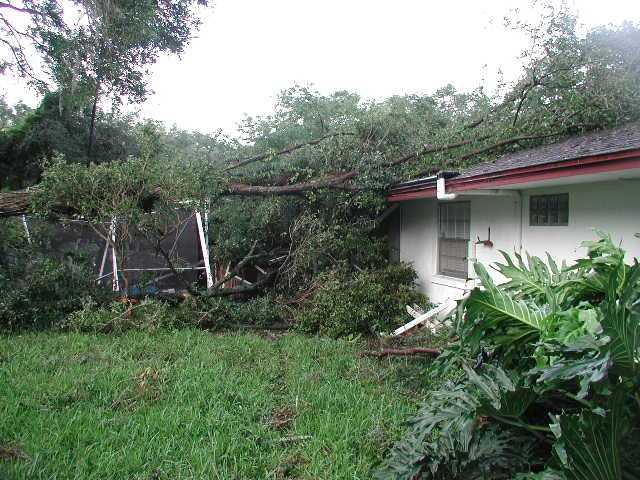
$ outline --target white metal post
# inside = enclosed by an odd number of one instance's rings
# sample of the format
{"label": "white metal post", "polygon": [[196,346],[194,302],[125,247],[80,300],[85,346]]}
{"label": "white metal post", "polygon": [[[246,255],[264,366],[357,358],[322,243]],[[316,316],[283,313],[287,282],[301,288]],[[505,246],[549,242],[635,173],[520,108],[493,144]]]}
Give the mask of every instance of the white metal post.
{"label": "white metal post", "polygon": [[200,212],[196,211],[195,215],[196,217],[199,236],[203,259],[206,275],[206,283],[208,289],[212,287],[214,283],[211,271],[209,256],[209,250],[207,241],[205,235],[203,225],[202,217]]}
{"label": "white metal post", "polygon": [[24,228],[28,244],[30,244],[33,242],[32,241],[26,217],[26,215],[22,215],[22,221]]}
{"label": "white metal post", "polygon": [[110,235],[112,243],[112,265],[113,269],[112,284],[113,291],[120,291],[119,284],[118,272],[117,261],[117,257],[115,248],[116,234],[116,220],[115,216],[112,220],[110,230]]}
{"label": "white metal post", "polygon": [[101,283],[101,279],[103,278],[104,270],[106,264],[106,260],[110,246],[108,241],[106,241],[101,261],[99,273],[97,280],[98,283]]}

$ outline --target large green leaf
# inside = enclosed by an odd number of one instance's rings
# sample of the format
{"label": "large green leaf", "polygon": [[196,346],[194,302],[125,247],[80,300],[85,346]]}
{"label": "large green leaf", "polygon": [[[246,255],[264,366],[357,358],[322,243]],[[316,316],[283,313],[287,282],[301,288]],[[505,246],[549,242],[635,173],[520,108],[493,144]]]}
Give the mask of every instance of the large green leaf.
{"label": "large green leaf", "polygon": [[[552,277],[551,271],[541,260],[536,257],[527,256],[528,260],[529,266],[526,265],[520,254],[516,253],[514,255],[517,261],[517,265],[512,259],[510,255],[503,251],[499,251],[505,259],[506,264],[498,263],[494,267],[509,280],[500,287],[522,294],[521,295],[535,299],[546,296],[545,287],[550,285]],[[554,262],[554,268],[558,269]]]}
{"label": "large green leaf", "polygon": [[[623,274],[613,272],[610,276],[606,300],[600,305],[603,315],[602,324],[605,334],[611,337],[610,348],[616,369],[626,375],[633,375],[637,372],[640,361],[640,315],[635,306],[640,290],[639,284],[640,276],[640,265],[636,263]],[[619,285],[620,278],[624,278],[624,285]],[[624,264],[620,269],[625,268]]]}
{"label": "large green leaf", "polygon": [[590,384],[599,382],[607,377],[612,362],[608,353],[601,357],[596,353],[591,356],[587,356],[577,359],[562,359],[550,366],[543,369],[537,369],[532,372],[540,374],[537,380],[538,384],[546,384],[547,389],[554,389],[558,388],[557,381],[568,381],[579,380],[580,389],[576,397],[580,399],[587,397]]}
{"label": "large green leaf", "polygon": [[612,403],[612,408],[604,417],[597,413],[587,410],[579,415],[563,415],[559,417],[560,435],[560,440],[555,447],[555,451],[564,468],[565,473],[568,480],[622,480],[622,472],[620,454],[621,438],[624,428],[621,397],[617,395]]}
{"label": "large green leaf", "polygon": [[410,431],[403,440],[394,445],[382,468],[377,472],[375,478],[380,479],[411,480],[422,474],[420,478],[439,479],[474,479],[495,478],[512,478],[508,473],[511,469],[521,468],[531,460],[530,448],[534,441],[524,431],[500,424],[483,425],[481,419],[489,412],[495,413],[508,406],[507,417],[515,407],[507,403],[515,399],[509,396],[518,391],[511,375],[498,367],[484,365],[480,373],[463,366],[468,377],[456,385],[448,384],[440,390],[431,393],[414,418],[409,422]]}
{"label": "large green leaf", "polygon": [[484,267],[480,264],[475,264],[476,271],[482,282],[484,289],[475,289],[470,295],[465,304],[467,318],[475,324],[469,340],[473,341],[491,332],[493,342],[499,345],[516,345],[520,343],[533,341],[544,327],[548,316],[547,311],[531,302],[515,299],[507,292],[495,286]]}

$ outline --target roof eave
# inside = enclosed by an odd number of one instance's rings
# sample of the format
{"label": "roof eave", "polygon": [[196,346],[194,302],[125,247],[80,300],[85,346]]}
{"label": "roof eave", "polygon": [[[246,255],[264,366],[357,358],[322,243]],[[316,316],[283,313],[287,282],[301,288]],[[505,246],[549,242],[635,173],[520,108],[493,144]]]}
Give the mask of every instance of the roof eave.
{"label": "roof eave", "polygon": [[[613,153],[579,158],[544,164],[513,169],[466,177],[456,177],[447,182],[447,190],[451,192],[462,192],[469,190],[503,187],[509,185],[574,176],[617,171],[640,168],[640,148]],[[392,189],[386,199],[391,202],[396,202],[436,197],[436,190],[435,179],[430,183],[407,185],[405,189],[400,184],[398,189]]]}

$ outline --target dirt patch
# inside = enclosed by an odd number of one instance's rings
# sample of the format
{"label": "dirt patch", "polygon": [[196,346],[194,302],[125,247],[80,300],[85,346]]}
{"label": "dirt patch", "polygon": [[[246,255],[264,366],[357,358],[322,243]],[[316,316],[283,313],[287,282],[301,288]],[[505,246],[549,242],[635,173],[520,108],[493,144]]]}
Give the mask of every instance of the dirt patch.
{"label": "dirt patch", "polygon": [[132,382],[112,403],[112,408],[124,408],[130,411],[135,410],[138,404],[142,402],[154,402],[160,398],[164,381],[160,371],[157,368],[147,367],[134,377]]}
{"label": "dirt patch", "polygon": [[15,446],[4,445],[0,445],[0,461],[28,460],[30,457],[21,449]]}
{"label": "dirt patch", "polygon": [[295,479],[301,479],[300,470],[308,463],[308,459],[299,453],[284,458],[278,466],[274,473],[275,479],[286,479],[290,480]]}
{"label": "dirt patch", "polygon": [[295,409],[288,406],[282,406],[284,407],[279,407],[273,410],[269,416],[265,420],[265,424],[269,427],[277,430],[282,431],[290,427],[295,420],[296,414]]}

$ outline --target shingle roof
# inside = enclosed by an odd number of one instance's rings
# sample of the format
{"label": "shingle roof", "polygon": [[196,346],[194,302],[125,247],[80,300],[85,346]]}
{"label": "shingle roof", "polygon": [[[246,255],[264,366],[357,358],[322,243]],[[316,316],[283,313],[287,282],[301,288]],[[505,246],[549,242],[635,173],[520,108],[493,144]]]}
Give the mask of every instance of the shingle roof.
{"label": "shingle roof", "polygon": [[547,164],[586,157],[636,149],[640,149],[640,121],[612,129],[598,131],[574,137],[555,143],[527,150],[520,151],[505,155],[494,161],[476,165],[461,172],[459,178],[464,178],[504,171],[524,167]]}

